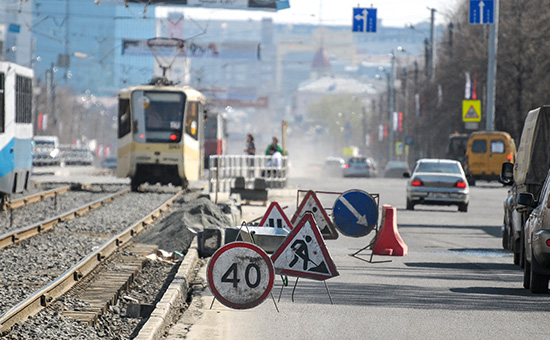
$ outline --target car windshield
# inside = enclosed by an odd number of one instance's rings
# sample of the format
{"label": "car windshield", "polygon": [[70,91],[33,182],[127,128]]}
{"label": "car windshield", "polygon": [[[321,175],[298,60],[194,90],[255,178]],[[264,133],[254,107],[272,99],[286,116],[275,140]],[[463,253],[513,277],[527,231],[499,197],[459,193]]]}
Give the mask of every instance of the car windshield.
{"label": "car windshield", "polygon": [[367,162],[366,158],[351,158],[349,161],[349,163],[365,163]]}
{"label": "car windshield", "polygon": [[441,173],[445,173],[460,174],[461,172],[458,163],[449,163],[429,162],[420,162],[417,167],[415,172],[422,172]]}

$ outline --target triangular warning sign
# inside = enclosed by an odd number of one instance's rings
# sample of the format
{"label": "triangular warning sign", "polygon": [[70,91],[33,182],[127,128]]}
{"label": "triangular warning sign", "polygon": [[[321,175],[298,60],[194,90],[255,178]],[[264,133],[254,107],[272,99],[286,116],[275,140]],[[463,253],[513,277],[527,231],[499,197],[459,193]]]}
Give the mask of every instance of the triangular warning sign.
{"label": "triangular warning sign", "polygon": [[337,239],[339,235],[334,227],[325,210],[322,206],[314,191],[309,190],[306,194],[304,198],[300,204],[296,212],[292,218],[291,223],[294,225],[304,216],[306,212],[312,213],[324,239]]}
{"label": "triangular warning sign", "polygon": [[311,213],[306,213],[299,223],[285,239],[273,254],[271,258],[277,274],[282,274],[319,280],[325,280],[339,275],[335,265],[327,249],[319,230]]}
{"label": "triangular warning sign", "polygon": [[272,202],[268,208],[265,214],[259,224],[259,226],[264,227],[283,228],[290,232],[293,228],[292,224],[283,210],[277,202]]}
{"label": "triangular warning sign", "polygon": [[473,106],[474,105],[472,105],[465,114],[464,119],[478,119],[480,118],[479,114],[478,114]]}

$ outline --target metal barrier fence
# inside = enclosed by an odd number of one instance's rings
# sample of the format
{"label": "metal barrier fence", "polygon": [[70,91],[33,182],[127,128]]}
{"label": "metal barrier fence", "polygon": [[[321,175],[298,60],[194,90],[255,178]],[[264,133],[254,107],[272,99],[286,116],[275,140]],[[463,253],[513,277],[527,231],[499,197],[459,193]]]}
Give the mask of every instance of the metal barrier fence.
{"label": "metal barrier fence", "polygon": [[213,155],[209,157],[209,174],[208,179],[210,192],[226,192],[230,190],[235,178],[244,176],[246,185],[253,183],[255,178],[264,178],[266,183],[266,188],[281,188],[286,185],[288,168],[288,157],[283,155],[281,167],[272,167],[272,156],[225,155]]}

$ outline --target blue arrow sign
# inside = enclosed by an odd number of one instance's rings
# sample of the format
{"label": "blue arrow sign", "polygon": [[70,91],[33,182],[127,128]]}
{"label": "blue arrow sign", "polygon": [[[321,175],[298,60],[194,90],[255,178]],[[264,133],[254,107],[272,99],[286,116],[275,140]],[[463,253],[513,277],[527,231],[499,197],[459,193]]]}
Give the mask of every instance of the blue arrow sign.
{"label": "blue arrow sign", "polygon": [[373,8],[353,8],[353,18],[352,32],[376,32],[377,13],[377,9]]}
{"label": "blue arrow sign", "polygon": [[334,224],[345,236],[358,237],[365,236],[373,230],[377,223],[378,219],[378,208],[377,204],[372,196],[365,192],[360,190],[349,190],[340,195],[335,202],[333,209],[333,214]]}
{"label": "blue arrow sign", "polygon": [[494,21],[494,0],[470,0],[469,23],[472,24],[492,24]]}

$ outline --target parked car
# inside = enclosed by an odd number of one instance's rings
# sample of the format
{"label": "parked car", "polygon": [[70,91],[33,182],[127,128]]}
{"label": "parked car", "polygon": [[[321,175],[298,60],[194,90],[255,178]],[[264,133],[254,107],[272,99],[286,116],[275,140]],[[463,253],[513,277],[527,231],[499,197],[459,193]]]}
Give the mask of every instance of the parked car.
{"label": "parked car", "polygon": [[460,212],[467,212],[469,201],[469,186],[467,182],[466,176],[460,162],[454,160],[434,159],[420,159],[416,163],[412,173],[404,175],[410,178],[407,185],[407,193],[406,206],[407,210],[414,210],[414,206],[418,204],[437,205],[457,205]]}
{"label": "parked car", "polygon": [[344,167],[343,172],[343,177],[376,177],[377,173],[376,165],[373,159],[365,157],[357,156],[349,158]]}
{"label": "parked car", "polygon": [[389,178],[403,178],[403,175],[410,172],[410,169],[407,163],[402,161],[390,161],[386,164],[384,172],[384,177]]}
{"label": "parked car", "polygon": [[108,169],[116,169],[117,167],[117,158],[115,157],[107,157],[101,162],[101,166]]}
{"label": "parked car", "polygon": [[513,262],[523,267],[525,254],[523,238],[524,234],[523,227],[534,207],[527,205],[518,205],[518,198],[521,193],[530,193],[538,200],[550,165],[550,150],[547,145],[550,137],[550,106],[542,106],[529,112],[525,120],[519,146],[517,151],[515,163],[507,162],[503,163],[500,181],[511,186],[507,196],[504,201],[504,215],[502,229],[502,242],[503,248],[512,251],[514,255]]}
{"label": "parked car", "polygon": [[498,180],[502,163],[507,161],[512,163],[515,161],[516,149],[514,141],[507,132],[497,131],[477,131],[470,134],[466,151],[466,172],[469,178],[469,183],[474,186],[477,180]]}
{"label": "parked car", "polygon": [[340,177],[343,175],[343,171],[346,164],[344,160],[345,159],[343,159],[339,157],[327,157],[325,160],[323,168],[323,175],[326,176],[336,177]]}
{"label": "parked car", "polygon": [[525,251],[524,274],[523,286],[528,289],[533,293],[546,293],[548,290],[548,285],[550,277],[550,171],[547,176],[540,195],[540,199],[536,200],[533,194],[525,192],[518,195],[518,206],[525,206],[534,207],[534,209],[530,214],[524,226],[524,247]]}

